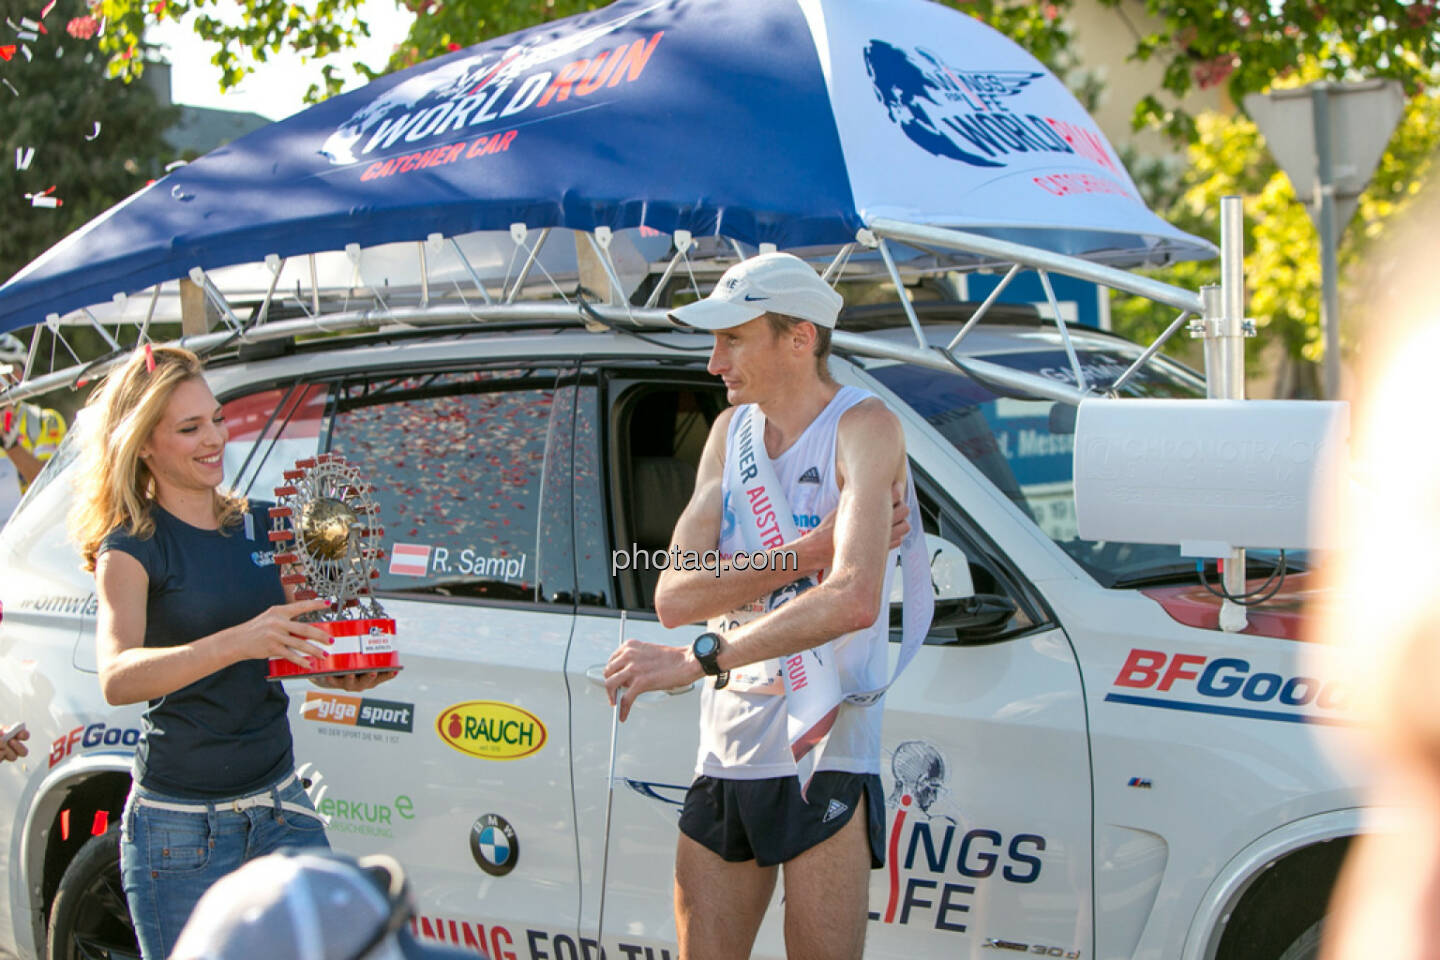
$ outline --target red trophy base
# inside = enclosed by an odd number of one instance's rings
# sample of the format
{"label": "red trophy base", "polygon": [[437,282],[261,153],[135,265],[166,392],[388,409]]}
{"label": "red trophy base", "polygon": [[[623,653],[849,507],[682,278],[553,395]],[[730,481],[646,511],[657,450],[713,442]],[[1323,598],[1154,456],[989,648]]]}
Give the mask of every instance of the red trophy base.
{"label": "red trophy base", "polygon": [[330,652],[307,667],[302,667],[286,659],[270,658],[268,680],[315,677],[362,672],[402,670],[394,643],[396,623],[393,619],[362,619],[318,622],[313,624],[331,635],[334,639]]}

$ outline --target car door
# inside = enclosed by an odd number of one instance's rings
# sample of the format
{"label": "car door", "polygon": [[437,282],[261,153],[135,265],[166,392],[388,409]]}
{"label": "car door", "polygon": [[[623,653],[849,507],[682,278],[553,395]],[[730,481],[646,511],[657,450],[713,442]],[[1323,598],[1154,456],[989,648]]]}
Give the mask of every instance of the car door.
{"label": "car door", "polygon": [[376,594],[396,625],[403,670],[396,679],[358,695],[291,684],[296,751],[335,847],[352,853],[391,853],[407,868],[419,910],[411,926],[420,937],[509,958],[527,955],[530,929],[574,928],[578,908],[564,659],[573,620],[568,552],[554,537],[569,537],[569,502],[556,510],[544,496],[551,438],[570,429],[569,398],[557,401],[559,371],[552,365],[510,364],[468,369],[365,373],[334,382],[321,447],[354,463],[373,485],[387,557],[382,561]]}
{"label": "car door", "polygon": [[1091,799],[1089,754],[1079,672],[1071,645],[1022,578],[946,494],[958,486],[942,483],[913,461],[926,533],[959,547],[969,561],[975,593],[966,604],[938,598],[935,624],[915,658],[887,695],[882,776],[886,788],[887,854],[885,869],[872,872],[867,957],[990,956],[998,949],[1044,956],[1080,958],[1091,954]]}
{"label": "car door", "polygon": [[[672,873],[679,805],[692,778],[698,744],[698,695],[694,687],[673,695],[657,692],[641,695],[627,722],[618,729],[608,862],[605,857],[605,825],[613,712],[607,701],[599,672],[623,636],[657,643],[688,644],[697,632],[693,626],[667,630],[654,615],[651,597],[658,572],[650,562],[654,551],[664,551],[676,518],[693,490],[694,470],[714,416],[724,405],[713,378],[637,363],[618,363],[586,369],[576,415],[574,488],[578,579],[581,587],[575,634],[567,664],[575,731],[574,782],[583,890],[581,933],[593,950],[601,896],[601,873],[605,873],[604,937],[607,954],[669,960],[678,957],[672,909]],[[621,558],[626,568],[612,576],[612,553]],[[629,561],[640,552],[647,554],[641,572]]]}

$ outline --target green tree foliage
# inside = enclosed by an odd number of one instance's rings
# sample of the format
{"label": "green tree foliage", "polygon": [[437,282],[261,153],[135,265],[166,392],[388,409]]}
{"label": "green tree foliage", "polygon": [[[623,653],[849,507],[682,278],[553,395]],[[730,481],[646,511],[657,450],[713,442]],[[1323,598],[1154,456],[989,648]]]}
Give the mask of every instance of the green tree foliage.
{"label": "green tree foliage", "polygon": [[[1317,365],[1323,358],[1323,335],[1320,325],[1321,278],[1317,234],[1305,207],[1295,197],[1288,178],[1278,169],[1254,123],[1244,116],[1209,113],[1197,117],[1196,139],[1188,149],[1188,163],[1175,198],[1160,214],[1176,226],[1204,237],[1219,237],[1219,199],[1230,194],[1244,197],[1247,294],[1247,315],[1255,320],[1262,344],[1276,342],[1284,349],[1275,386],[1280,395],[1315,396]],[[1412,98],[1342,239],[1340,250],[1342,317],[1357,317],[1366,294],[1356,270],[1388,223],[1408,206],[1429,174],[1440,139],[1440,97],[1427,92]],[[1137,297],[1116,301],[1111,314],[1116,330],[1135,339],[1152,339],[1174,319],[1173,312]],[[1155,273],[1158,279],[1190,289],[1220,282],[1218,260],[1179,264]],[[1360,338],[1342,322],[1342,338],[1348,347]],[[1170,352],[1186,356],[1183,332]]]}
{"label": "green tree foliage", "polygon": [[[0,217],[6,228],[0,232],[0,277],[7,277],[73,230],[159,175],[172,150],[161,140],[161,132],[173,122],[176,111],[161,106],[146,86],[107,79],[106,59],[93,41],[74,38],[65,31],[68,20],[88,13],[82,0],[60,0],[43,22],[48,32],[27,43],[33,57],[28,60],[18,48],[9,62],[0,61],[0,74],[19,94],[0,84]],[[22,17],[37,19],[44,3],[38,0],[0,0],[0,14],[18,26]],[[52,186],[64,205],[51,209],[33,207],[25,195],[44,192]],[[34,148],[29,169],[17,170],[16,149]],[[0,44],[23,43],[6,28]],[[97,122],[101,125],[99,136],[87,141]]]}
{"label": "green tree foliage", "polygon": [[[1429,81],[1428,65],[1440,61],[1439,0],[1367,2],[1360,0],[1271,0],[1256,3],[1182,2],[1175,0],[1142,0],[1155,30],[1137,35],[1132,58],[1165,63],[1163,88],[1178,99],[1193,89],[1225,85],[1233,103],[1291,73],[1300,62],[1317,63],[1327,77],[1378,76],[1398,78],[1414,93]],[[138,53],[147,24],[197,13],[196,34],[214,45],[213,61],[223,70],[223,87],[233,86],[258,64],[286,46],[308,57],[322,57],[350,47],[369,31],[357,15],[361,0],[96,0],[96,8],[111,24],[101,42],[115,72],[130,75],[144,68]],[[395,69],[503,34],[603,6],[594,0],[395,0],[418,15],[408,37],[399,43],[388,68]],[[998,28],[1054,68],[1065,70],[1068,52],[1066,16],[1079,0],[1024,3],[1013,0],[942,0]],[[1136,125],[1158,124],[1186,141],[1195,138],[1194,118],[1151,95],[1136,105]],[[312,91],[317,95],[335,93],[340,81],[331,70]],[[1135,0],[1098,0],[1110,7],[1132,7]]]}

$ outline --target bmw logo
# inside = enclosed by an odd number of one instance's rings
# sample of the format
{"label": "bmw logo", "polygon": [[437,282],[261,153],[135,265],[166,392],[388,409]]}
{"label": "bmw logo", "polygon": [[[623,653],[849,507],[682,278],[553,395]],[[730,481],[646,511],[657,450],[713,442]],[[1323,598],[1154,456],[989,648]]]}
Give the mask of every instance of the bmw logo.
{"label": "bmw logo", "polygon": [[483,871],[492,876],[504,876],[511,872],[519,861],[519,844],[515,830],[504,818],[494,814],[484,814],[476,820],[470,831],[470,848],[476,863]]}

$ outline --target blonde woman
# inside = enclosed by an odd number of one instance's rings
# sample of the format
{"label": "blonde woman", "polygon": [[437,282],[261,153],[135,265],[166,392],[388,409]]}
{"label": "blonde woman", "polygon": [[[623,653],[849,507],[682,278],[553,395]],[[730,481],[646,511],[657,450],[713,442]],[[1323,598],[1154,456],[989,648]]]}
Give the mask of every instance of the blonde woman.
{"label": "blonde woman", "polygon": [[[330,641],[323,631],[296,618],[325,606],[320,600],[287,603],[268,541],[268,507],[219,492],[227,435],[223,412],[204,380],[199,358],[184,349],[141,350],[92,397],[82,485],[71,527],[98,588],[97,647],[101,688],[109,704],[147,703],[120,837],[123,884],[144,960],[163,960],[170,952],[194,905],[211,884],[247,861],[284,846],[328,846],[322,823],[295,776],[285,690],[267,679],[267,658],[282,657],[303,665]],[[385,679],[373,674],[334,685],[358,691]]]}

